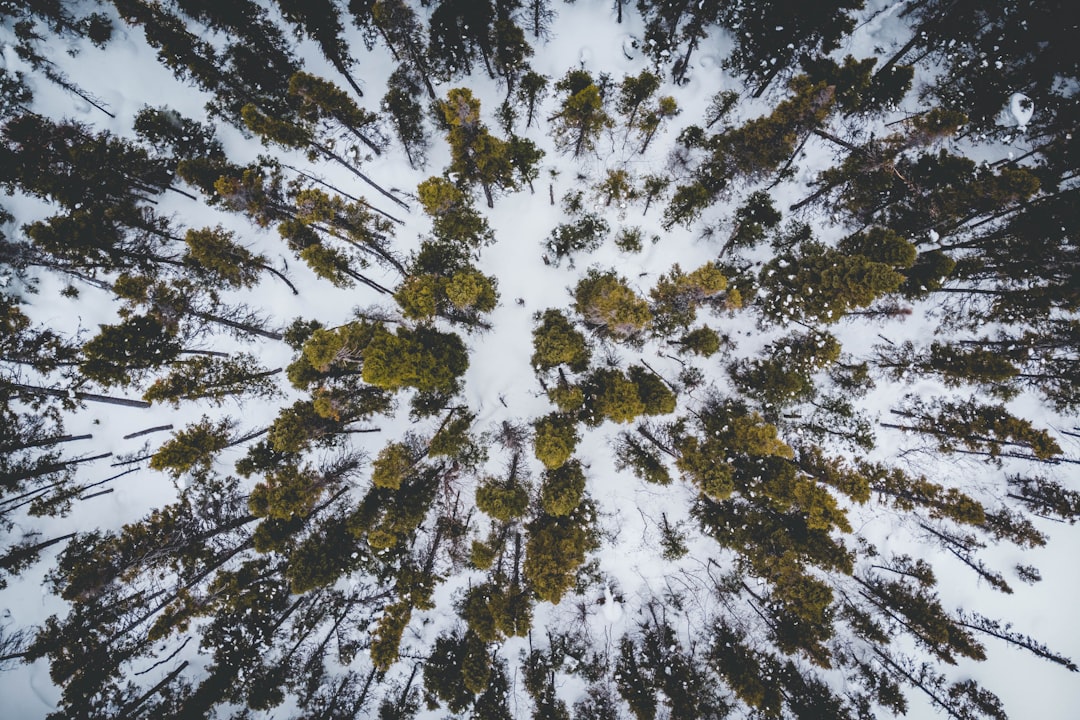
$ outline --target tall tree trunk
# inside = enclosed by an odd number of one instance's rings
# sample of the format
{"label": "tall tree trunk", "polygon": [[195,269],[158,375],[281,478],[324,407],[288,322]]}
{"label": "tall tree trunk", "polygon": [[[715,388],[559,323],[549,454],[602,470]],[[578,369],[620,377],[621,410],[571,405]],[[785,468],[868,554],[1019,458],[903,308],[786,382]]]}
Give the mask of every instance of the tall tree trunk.
{"label": "tall tree trunk", "polygon": [[257,268],[270,273],[285,283],[291,290],[294,296],[299,295],[299,293],[297,289],[286,276],[269,265],[261,264],[256,264]]}
{"label": "tall tree trunk", "polygon": [[360,171],[351,163],[324,145],[319,143],[313,143],[313,147],[321,152],[327,157],[337,162],[386,197],[406,210],[410,209],[409,205],[373,181],[366,175]]}
{"label": "tall tree trunk", "polygon": [[17,383],[7,383],[6,386],[30,395],[58,397],[130,407],[141,408],[150,408],[150,403],[140,400],[112,397],[72,390],[64,390],[34,386]]}
{"label": "tall tree trunk", "polygon": [[5,453],[11,453],[26,449],[56,445],[64,443],[92,438],[93,434],[86,434],[82,435],[68,435],[45,438],[15,445],[9,445],[0,447],[0,452]]}
{"label": "tall tree trunk", "polygon": [[259,336],[278,341],[283,340],[283,334],[265,330],[256,326],[246,323],[235,321],[208,313],[191,310],[191,315],[211,323],[217,324],[237,330],[245,333]]}
{"label": "tall tree trunk", "polygon": [[25,560],[30,559],[37,555],[40,551],[56,544],[75,537],[78,533],[71,533],[41,542],[31,546],[19,547],[0,558],[0,569],[9,570]]}
{"label": "tall tree trunk", "polygon": [[127,720],[133,717],[131,714],[150,698],[161,691],[181,673],[189,664],[189,660],[184,660],[181,664],[167,675],[158,683],[141,696],[131,703],[128,704],[120,713],[117,720]]}

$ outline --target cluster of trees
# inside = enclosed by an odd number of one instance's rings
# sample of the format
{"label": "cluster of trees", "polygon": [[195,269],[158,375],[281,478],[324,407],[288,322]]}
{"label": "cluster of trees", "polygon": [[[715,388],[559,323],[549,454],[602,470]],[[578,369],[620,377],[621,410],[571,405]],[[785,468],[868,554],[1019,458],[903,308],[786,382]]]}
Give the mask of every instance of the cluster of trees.
{"label": "cluster of trees", "polygon": [[[529,67],[557,16],[550,0],[390,0],[235,2],[113,0],[92,14],[52,0],[0,4],[0,25],[24,71],[0,67],[0,188],[37,209],[31,218],[0,209],[0,590],[44,556],[49,589],[69,606],[31,631],[0,629],[0,664],[46,659],[63,696],[52,718],[247,716],[291,703],[304,718],[414,718],[422,707],[478,718],[730,717],[859,718],[906,711],[913,692],[952,718],[1004,718],[997,696],[949,667],[986,658],[990,637],[1077,672],[1072,660],[1001,621],[944,605],[936,576],[955,566],[996,592],[1041,579],[1036,566],[998,567],[980,551],[1002,541],[1024,550],[1048,543],[1039,518],[1072,523],[1080,516],[1080,495],[1052,473],[1073,463],[1064,431],[1028,420],[1010,401],[1030,391],[1062,415],[1079,408],[1075,96],[1080,66],[1053,3],[923,0],[899,11],[912,36],[888,58],[837,56],[863,4],[615,2],[611,15],[640,12],[649,67],[618,78],[583,64],[551,78]],[[626,254],[643,250],[643,229],[624,224],[629,206],[663,206],[660,226],[671,233],[700,228],[714,258],[689,271],[676,262],[644,283],[595,265],[575,276],[565,305],[536,313],[530,364],[550,406],[535,416],[482,427],[464,398],[470,339],[488,330],[500,297],[499,278],[481,270],[483,249],[497,239],[487,218],[505,194],[534,190],[544,156],[543,132],[564,161],[586,170],[590,158],[620,155],[625,161],[579,178],[534,260],[575,262],[611,240]],[[208,94],[207,116],[233,125],[271,153],[237,165],[210,125],[161,107],[140,110],[128,137],[35,112],[34,90],[47,81],[114,119],[110,107],[63,73],[55,47],[105,47],[122,26],[138,31],[179,81]],[[657,488],[680,482],[693,499],[681,517],[656,521],[669,591],[642,600],[627,633],[612,644],[588,637],[594,598],[618,603],[592,552],[612,538],[591,488],[596,437],[606,435],[619,470]],[[721,91],[679,134],[663,171],[633,169],[658,154],[704,40],[719,28],[732,40],[724,64],[767,109],[746,119],[732,90]],[[144,465],[175,483],[176,498],[113,531],[90,527],[42,536],[34,518],[76,513]],[[171,435],[113,463],[109,478],[84,471],[111,456],[66,427],[92,402],[138,412],[198,405],[200,420],[147,427],[124,438]],[[339,323],[264,316],[257,300],[270,286],[296,294],[319,280],[386,300]],[[851,357],[839,343],[850,323],[904,319],[918,303],[941,305],[944,320],[933,342],[877,345],[866,358]],[[66,298],[108,302],[110,322],[68,333],[38,322],[34,295],[43,276]],[[399,150],[417,171],[440,134],[450,163],[409,192],[384,186],[366,166]],[[882,507],[920,540],[925,556],[894,555],[874,547],[853,528]],[[794,178],[808,142],[836,154],[797,203],[778,210],[772,189]],[[875,420],[860,402],[875,382],[901,383],[928,377],[948,389],[937,398],[905,394]],[[899,461],[868,461],[877,433],[943,461],[922,473]],[[383,89],[348,42],[350,25],[394,63]],[[303,282],[254,243],[270,227],[313,274]],[[960,148],[1001,139],[1026,143],[1023,156],[975,161]],[[740,353],[730,327],[733,313],[754,319],[766,337],[754,354]],[[200,202],[250,221],[253,234],[217,223],[184,226]],[[486,111],[464,80],[480,70],[506,95]],[[536,603],[559,604],[574,630],[533,628]],[[259,425],[224,407],[267,400],[280,406]],[[410,254],[395,236],[416,208],[426,229]],[[1001,114],[1011,92],[1035,103],[1030,121]],[[970,462],[1004,475],[997,488],[965,481]],[[323,179],[321,167],[346,173],[369,197]],[[267,343],[287,344],[293,361],[264,365]],[[194,638],[208,660],[196,674],[182,652]],[[300,40],[319,48],[326,73],[301,60]],[[916,84],[929,109],[896,115]],[[529,638],[521,663],[500,651],[509,638]],[[428,647],[410,629],[445,619]],[[564,697],[564,674],[582,679],[582,698]],[[192,213],[166,213],[164,197],[189,203]],[[883,121],[884,135],[860,132],[867,117]],[[832,243],[818,220],[843,227]]]}

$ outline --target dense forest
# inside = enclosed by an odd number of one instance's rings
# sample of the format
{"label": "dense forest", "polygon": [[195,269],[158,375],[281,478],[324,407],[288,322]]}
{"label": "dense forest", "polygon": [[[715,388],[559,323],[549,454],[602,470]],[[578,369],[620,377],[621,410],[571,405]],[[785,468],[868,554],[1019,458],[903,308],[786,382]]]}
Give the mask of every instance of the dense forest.
{"label": "dense forest", "polygon": [[[1061,0],[822,0],[636,0],[0,0],[0,604],[0,676],[5,688],[35,688],[10,706],[12,719],[293,718],[299,720],[441,718],[571,720],[734,718],[863,719],[935,714],[956,720],[1070,716],[1076,701],[1078,625],[1029,627],[1040,608],[1072,603],[1062,592],[1080,510],[1080,26]],[[1037,673],[1073,705],[1046,708],[1013,687]]]}

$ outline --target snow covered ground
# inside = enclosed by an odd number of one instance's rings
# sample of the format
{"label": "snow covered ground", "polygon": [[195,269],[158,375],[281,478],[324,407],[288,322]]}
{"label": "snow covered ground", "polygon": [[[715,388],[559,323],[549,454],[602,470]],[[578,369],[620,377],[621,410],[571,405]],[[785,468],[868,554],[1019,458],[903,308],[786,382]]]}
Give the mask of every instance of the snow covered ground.
{"label": "snow covered ground", "polygon": [[[493,331],[466,336],[471,355],[463,393],[481,431],[543,415],[551,410],[530,366],[534,313],[571,304],[570,290],[589,267],[614,268],[644,295],[675,262],[687,271],[717,257],[732,212],[745,197],[738,191],[707,211],[705,221],[722,223],[717,237],[704,238],[695,230],[661,228],[661,204],[643,216],[640,201],[623,209],[595,204],[613,228],[641,226],[647,239],[642,253],[624,253],[609,240],[596,252],[554,265],[542,264],[543,242],[562,217],[559,200],[569,190],[589,191],[607,169],[624,168],[638,175],[668,172],[667,157],[681,128],[699,122],[713,93],[742,86],[720,66],[728,48],[724,33],[714,32],[695,55],[686,85],[665,84],[660,93],[675,96],[682,112],[644,156],[623,148],[619,129],[601,141],[598,154],[575,161],[552,148],[545,121],[523,133],[547,151],[536,187],[497,198],[494,210],[484,209],[497,241],[482,250],[478,267],[498,278],[501,304],[489,317]],[[687,638],[694,620],[716,610],[704,584],[705,561],[719,552],[716,544],[696,531],[688,513],[695,493],[687,483],[654,487],[613,466],[611,442],[621,427],[608,423],[587,432],[576,454],[587,468],[588,494],[596,502],[604,545],[590,557],[602,579],[582,597],[536,607],[535,637],[547,628],[576,628],[597,646],[611,648],[639,620],[643,602],[670,589],[686,593],[697,603],[686,610]],[[268,426],[280,407],[300,397],[282,377],[283,400],[216,407],[200,401],[145,410],[89,405],[66,419],[69,432],[94,434],[78,451],[114,454],[81,469],[87,478],[102,480],[132,466],[139,469],[108,484],[115,492],[82,502],[65,518],[20,518],[16,530],[35,528],[45,537],[95,527],[113,530],[174,499],[177,490],[167,477],[140,464],[111,466],[125,455],[140,455],[167,439],[164,432],[126,440],[125,436],[151,426],[169,424],[178,429],[204,415],[237,417],[244,431]],[[936,550],[940,597],[946,609],[963,608],[1006,620],[1067,656],[1080,659],[1080,625],[1071,603],[1080,593],[1075,557],[1080,528],[1035,520],[1052,537],[1047,548],[1026,551],[1004,544],[983,554],[997,567],[1010,568],[1020,562],[1039,567],[1044,581],[1034,585],[1015,582],[1012,596],[994,592],[957,561]],[[49,117],[68,117],[129,137],[133,117],[142,107],[168,105],[187,117],[202,118],[207,95],[177,82],[138,32],[124,26],[104,51],[81,43],[74,58],[57,47],[54,58],[72,80],[106,102],[115,120],[38,78],[33,109]],[[168,193],[157,210],[194,227],[222,224],[287,271],[301,293],[295,297],[271,277],[242,298],[284,325],[296,317],[317,318],[329,327],[348,321],[354,308],[388,302],[367,288],[334,289],[289,257],[275,231],[257,229],[241,217]],[[622,25],[615,25],[609,2],[580,1],[560,5],[550,40],[537,46],[532,68],[556,80],[574,65],[618,79],[651,66],[644,55],[626,58],[626,38],[643,36],[639,15],[628,8]],[[1080,705],[1080,682],[1063,668],[990,639],[986,663],[960,662],[952,677],[973,677],[1000,695],[1011,717],[1068,720]],[[116,321],[116,309],[106,292],[81,287],[78,299],[65,298],[56,277],[44,274],[28,304],[35,320],[67,332],[93,334],[99,324]],[[904,321],[846,320],[832,329],[851,358],[864,358],[881,339],[930,341],[943,311],[929,300]],[[4,718],[32,720],[46,716],[59,696],[44,661],[0,673]],[[46,589],[45,578],[54,550],[0,593],[4,624],[29,628],[66,606]],[[861,15],[866,20],[835,55],[886,56],[906,39],[894,4],[872,3]],[[874,504],[850,510],[855,531],[884,550],[917,554],[925,541],[900,515]],[[944,484],[975,482],[1000,492],[1011,463],[999,470],[978,463],[916,452],[907,456],[913,466]],[[409,191],[449,163],[447,144],[436,135],[426,170],[413,171],[396,151],[368,162],[364,171],[384,185]],[[414,614],[402,652],[419,654],[454,619],[449,599],[471,579],[462,573],[436,590],[437,611]],[[805,197],[807,181],[833,161],[834,147],[812,138],[805,147],[794,178],[774,190],[779,208]],[[734,356],[749,356],[783,330],[759,328],[751,313],[709,317],[710,325],[738,341]],[[905,392],[927,397],[951,392],[937,381],[922,379],[910,385],[880,382],[863,406],[872,414],[885,415]],[[393,63],[384,49],[367,52],[353,31],[368,104],[376,103]],[[653,341],[639,352],[618,346],[604,347],[624,362],[642,358],[666,378],[675,379],[681,367],[672,350]],[[658,553],[661,517],[688,530],[690,553],[671,563]],[[223,123],[217,129],[232,160],[242,163],[267,150]],[[485,120],[499,134],[494,114],[504,90],[479,75],[465,82],[481,100]],[[379,423],[384,433],[354,440],[374,455],[383,444],[411,427],[403,401],[397,417]],[[395,239],[402,251],[415,248],[429,223],[415,203]],[[1012,404],[1041,426],[1070,429],[1076,420],[1056,416],[1023,395]],[[921,441],[879,429],[877,458],[893,458]],[[251,346],[267,367],[284,367],[293,353],[281,343]],[[821,211],[803,217],[826,242],[847,234]],[[43,215],[41,202],[16,195],[6,204],[23,223]],[[322,164],[317,171],[333,184],[361,194],[367,190],[341,169]],[[710,359],[692,361],[723,386],[731,355],[723,353]],[[1031,108],[1020,93],[1004,100],[1020,130],[1031,120]],[[307,66],[330,78],[333,71],[311,43],[299,43]],[[740,119],[766,113],[774,96],[738,104]],[[931,709],[913,693],[909,718],[929,717]],[[571,705],[581,690],[569,676],[559,692]],[[1067,456],[1080,457],[1080,440],[1058,435]],[[215,350],[242,349],[242,343],[216,336],[208,346]],[[500,648],[503,656],[515,661],[526,641],[514,640]],[[1062,480],[1077,480],[1075,465],[1050,469]],[[244,450],[225,451],[219,462],[228,469]],[[23,66],[6,46],[3,61],[14,70]],[[308,164],[300,153],[278,154],[301,167]],[[528,700],[519,684],[520,718],[527,715]],[[554,106],[550,94],[539,116],[545,119]],[[12,36],[2,28],[0,42],[10,46]],[[287,706],[264,717],[287,717]],[[191,645],[180,657],[198,659]],[[393,284],[396,279],[388,273],[378,281]],[[541,465],[530,458],[534,478]],[[493,471],[504,458],[492,456]]]}

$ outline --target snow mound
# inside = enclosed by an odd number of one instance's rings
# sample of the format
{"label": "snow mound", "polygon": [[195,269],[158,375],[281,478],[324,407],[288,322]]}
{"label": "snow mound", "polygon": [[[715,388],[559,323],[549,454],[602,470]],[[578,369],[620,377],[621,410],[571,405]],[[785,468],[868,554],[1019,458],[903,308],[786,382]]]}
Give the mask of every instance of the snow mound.
{"label": "snow mound", "polygon": [[618,622],[623,617],[623,609],[621,603],[614,598],[609,585],[605,585],[604,591],[605,597],[605,601],[602,610],[605,619],[610,623]]}
{"label": "snow mound", "polygon": [[1009,107],[1010,113],[1015,120],[1018,127],[1024,129],[1030,121],[1033,115],[1034,107],[1032,100],[1027,96],[1022,93],[1013,93],[1010,98]]}

